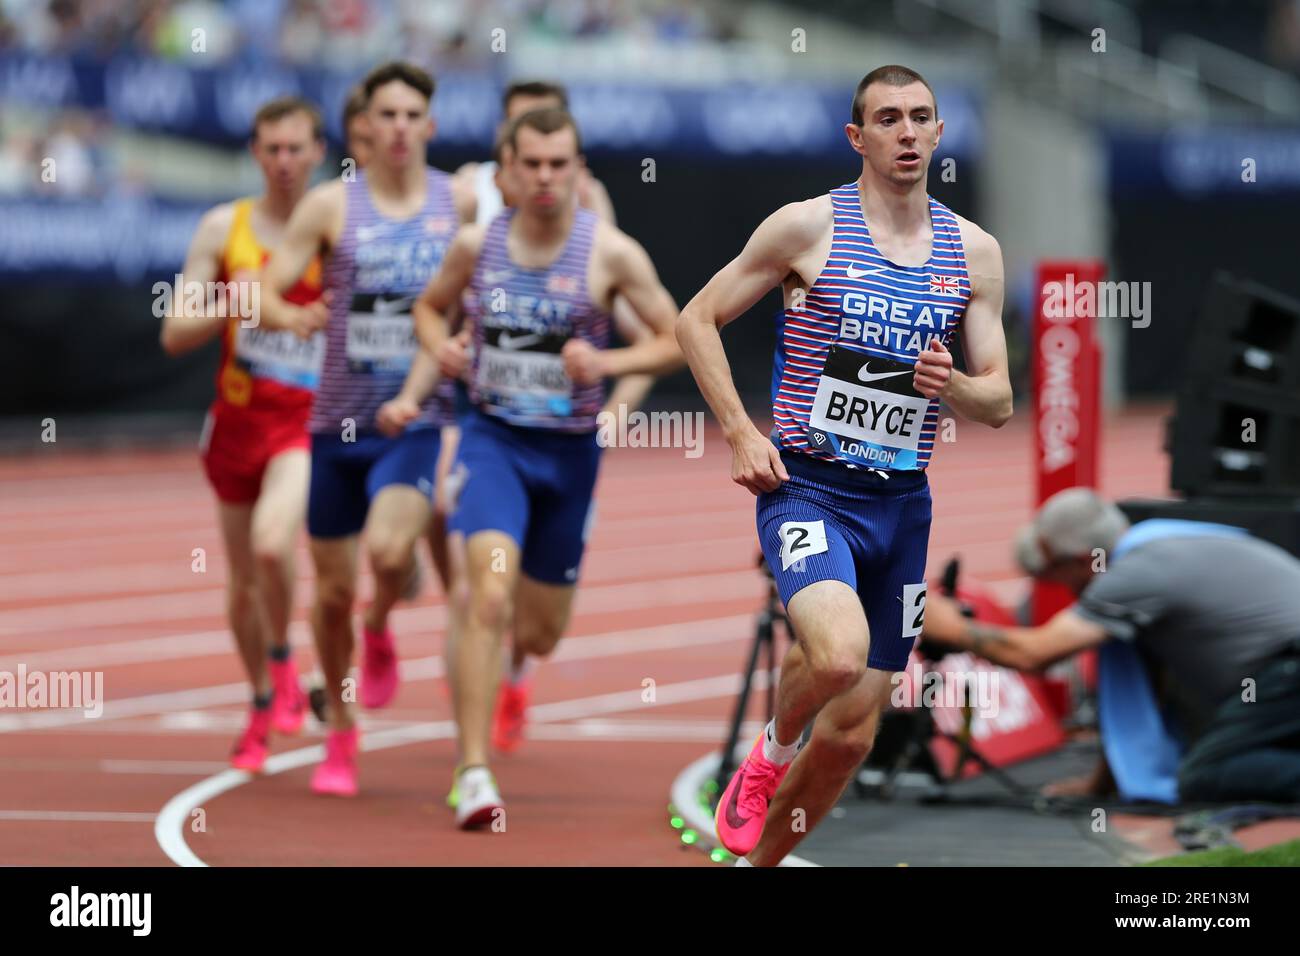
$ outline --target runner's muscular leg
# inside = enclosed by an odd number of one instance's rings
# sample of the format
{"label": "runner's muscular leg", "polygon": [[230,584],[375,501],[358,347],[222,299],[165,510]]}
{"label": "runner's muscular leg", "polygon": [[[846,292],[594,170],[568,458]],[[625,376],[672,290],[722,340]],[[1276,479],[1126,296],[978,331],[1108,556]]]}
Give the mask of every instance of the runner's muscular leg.
{"label": "runner's muscular leg", "polygon": [[456,709],[462,764],[467,765],[487,765],[492,712],[501,672],[501,643],[512,617],[514,592],[519,574],[520,550],[513,538],[501,532],[486,530],[471,534],[466,541],[467,570],[469,593],[463,628],[455,639]]}
{"label": "runner's muscular leg", "polygon": [[779,744],[791,744],[826,703],[857,684],[866,668],[869,642],[867,621],[858,595],[845,583],[835,580],[823,580],[802,589],[791,597],[787,611],[797,643],[783,661],[777,695],[776,733]]}
{"label": "runner's muscular leg", "polygon": [[404,484],[392,484],[381,489],[372,501],[367,518],[364,535],[371,568],[375,578],[375,598],[366,610],[364,620],[367,630],[381,633],[386,627],[389,612],[399,599],[406,583],[414,556],[414,547],[429,522],[430,504],[426,495],[413,486]]}
{"label": "runner's muscular leg", "polygon": [[312,625],[318,658],[324,679],[331,729],[346,730],[353,725],[352,709],[344,699],[344,681],[351,666],[355,637],[352,624],[352,609],[355,597],[358,539],[356,535],[334,538],[311,538],[311,550],[317,576],[315,601],[312,612]]}
{"label": "runner's muscular leg", "polygon": [[264,696],[272,692],[266,662],[266,648],[259,611],[254,558],[251,545],[253,510],[252,504],[234,504],[218,501],[218,517],[228,566],[227,599],[226,603],[228,620],[247,676],[257,695]]}
{"label": "runner's muscular leg", "polygon": [[257,571],[258,596],[268,649],[287,645],[287,633],[293,605],[297,536],[305,518],[310,468],[310,453],[304,449],[293,449],[271,457],[263,476],[261,492],[252,513],[252,551]]}
{"label": "runner's muscular leg", "polygon": [[852,689],[837,696],[825,705],[817,716],[809,742],[797,756],[771,804],[762,836],[746,859],[755,866],[776,866],[818,824],[835,804],[869,752],[878,727],[880,714],[891,693],[893,672],[868,668]]}
{"label": "runner's muscular leg", "polygon": [[546,658],[553,650],[568,627],[577,585],[555,585],[541,582],[521,573],[515,591],[515,609],[513,633],[515,651]]}

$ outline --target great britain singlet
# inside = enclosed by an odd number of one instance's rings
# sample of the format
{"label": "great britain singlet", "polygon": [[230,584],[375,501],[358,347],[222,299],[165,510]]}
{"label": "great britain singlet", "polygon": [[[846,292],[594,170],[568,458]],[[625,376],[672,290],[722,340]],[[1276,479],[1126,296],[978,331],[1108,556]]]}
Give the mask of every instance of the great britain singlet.
{"label": "great britain singlet", "polygon": [[470,400],[484,413],[514,425],[565,432],[595,431],[605,396],[604,382],[579,387],[565,373],[561,350],[570,338],[581,337],[600,350],[609,347],[610,315],[590,300],[586,276],[598,217],[589,210],[577,208],[570,236],[555,262],[542,269],[526,268],[511,261],[507,246],[508,231],[516,210],[507,208],[488,225],[483,244],[464,302],[473,329],[474,357],[468,381]]}
{"label": "great britain singlet", "polygon": [[[382,404],[399,393],[419,346],[411,313],[414,301],[440,265],[459,224],[447,173],[429,168],[424,206],[414,215],[404,220],[391,220],[374,207],[364,170],[346,185],[346,211],[342,233],[325,268],[325,286],[332,294],[323,368],[308,428],[314,433],[337,432],[345,420],[352,419],[357,430],[373,430],[375,415]],[[454,422],[454,391],[450,381],[441,381],[410,427],[440,426]]]}
{"label": "great britain singlet", "polygon": [[862,212],[857,182],[830,191],[834,220],[832,246],[824,268],[802,300],[784,311],[775,358],[773,412],[778,447],[850,466],[887,471],[919,470],[929,465],[937,426],[939,399],[926,399],[911,387],[915,362],[933,335],[950,347],[972,294],[957,216],[932,197],[928,198],[933,235],[930,259],[919,267],[900,266],[886,259],[875,245]]}

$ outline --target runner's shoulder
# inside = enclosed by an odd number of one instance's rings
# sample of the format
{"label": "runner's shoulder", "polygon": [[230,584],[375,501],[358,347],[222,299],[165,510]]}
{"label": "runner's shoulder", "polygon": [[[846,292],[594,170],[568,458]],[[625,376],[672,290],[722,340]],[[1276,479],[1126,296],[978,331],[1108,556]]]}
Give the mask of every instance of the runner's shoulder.
{"label": "runner's shoulder", "polygon": [[449,254],[453,252],[463,253],[477,257],[482,248],[486,234],[488,225],[471,221],[462,223],[457,230],[448,250]]}
{"label": "runner's shoulder", "polygon": [[241,200],[232,200],[217,204],[206,211],[201,217],[195,229],[195,238],[209,244],[223,244],[233,225],[237,203]]}
{"label": "runner's shoulder", "polygon": [[999,243],[991,234],[972,221],[953,213],[958,223],[962,242],[968,265],[972,271],[986,273],[995,268],[1000,272],[1001,264],[1001,252]]}
{"label": "runner's shoulder", "polygon": [[648,255],[641,244],[635,239],[604,218],[598,218],[592,240],[594,250],[605,262],[613,266],[620,272],[633,267],[640,262],[649,261]]}
{"label": "runner's shoulder", "polygon": [[827,233],[833,229],[834,218],[830,195],[824,194],[806,200],[790,203],[781,207],[769,216],[760,227],[767,241],[778,246],[792,257],[815,246],[826,238]]}
{"label": "runner's shoulder", "polygon": [[341,210],[344,206],[346,198],[346,182],[340,177],[327,180],[309,189],[300,201],[301,205],[313,211],[330,211]]}

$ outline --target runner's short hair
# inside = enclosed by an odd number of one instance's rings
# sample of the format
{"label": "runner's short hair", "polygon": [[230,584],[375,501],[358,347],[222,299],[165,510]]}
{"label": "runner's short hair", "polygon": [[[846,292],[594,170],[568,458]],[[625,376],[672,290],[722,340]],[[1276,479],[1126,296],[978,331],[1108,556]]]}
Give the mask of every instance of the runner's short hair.
{"label": "runner's short hair", "polygon": [[555,108],[541,108],[524,113],[511,123],[506,134],[505,139],[513,151],[517,149],[517,138],[519,129],[526,127],[545,134],[551,134],[567,127],[573,129],[578,153],[582,153],[581,136],[575,120],[566,110]]}
{"label": "runner's short hair", "polygon": [[432,100],[436,87],[436,81],[430,73],[411,63],[404,61],[390,61],[373,69],[362,81],[362,87],[367,103],[376,89],[391,82],[398,81],[418,91],[427,100]]}
{"label": "runner's short hair", "polygon": [[530,80],[513,82],[506,87],[502,99],[502,108],[503,114],[507,112],[511,100],[517,96],[542,97],[553,97],[557,99],[561,108],[567,110],[569,106],[566,88],[560,84],[547,81]]}
{"label": "runner's short hair", "polygon": [[861,127],[864,121],[863,110],[863,102],[866,89],[874,83],[882,83],[895,87],[901,87],[920,82],[930,91],[937,115],[937,99],[931,86],[919,73],[907,67],[899,65],[887,65],[874,69],[861,79],[854,94],[851,112],[852,125]]}
{"label": "runner's short hair", "polygon": [[321,141],[324,137],[324,123],[320,110],[311,102],[302,97],[294,95],[287,95],[272,99],[261,105],[254,115],[250,139],[256,143],[259,128],[262,124],[274,122],[286,116],[299,112],[307,115],[312,124],[313,138]]}

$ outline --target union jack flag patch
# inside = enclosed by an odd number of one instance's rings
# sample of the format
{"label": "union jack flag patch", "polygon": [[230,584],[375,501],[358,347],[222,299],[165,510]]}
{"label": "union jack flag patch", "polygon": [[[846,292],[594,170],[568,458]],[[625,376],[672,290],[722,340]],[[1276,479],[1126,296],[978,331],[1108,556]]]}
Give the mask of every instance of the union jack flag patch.
{"label": "union jack flag patch", "polygon": [[558,294],[576,294],[578,290],[578,277],[566,275],[551,275],[547,280],[545,288],[547,293]]}
{"label": "union jack flag patch", "polygon": [[930,274],[930,292],[945,295],[960,296],[960,285],[957,277]]}

